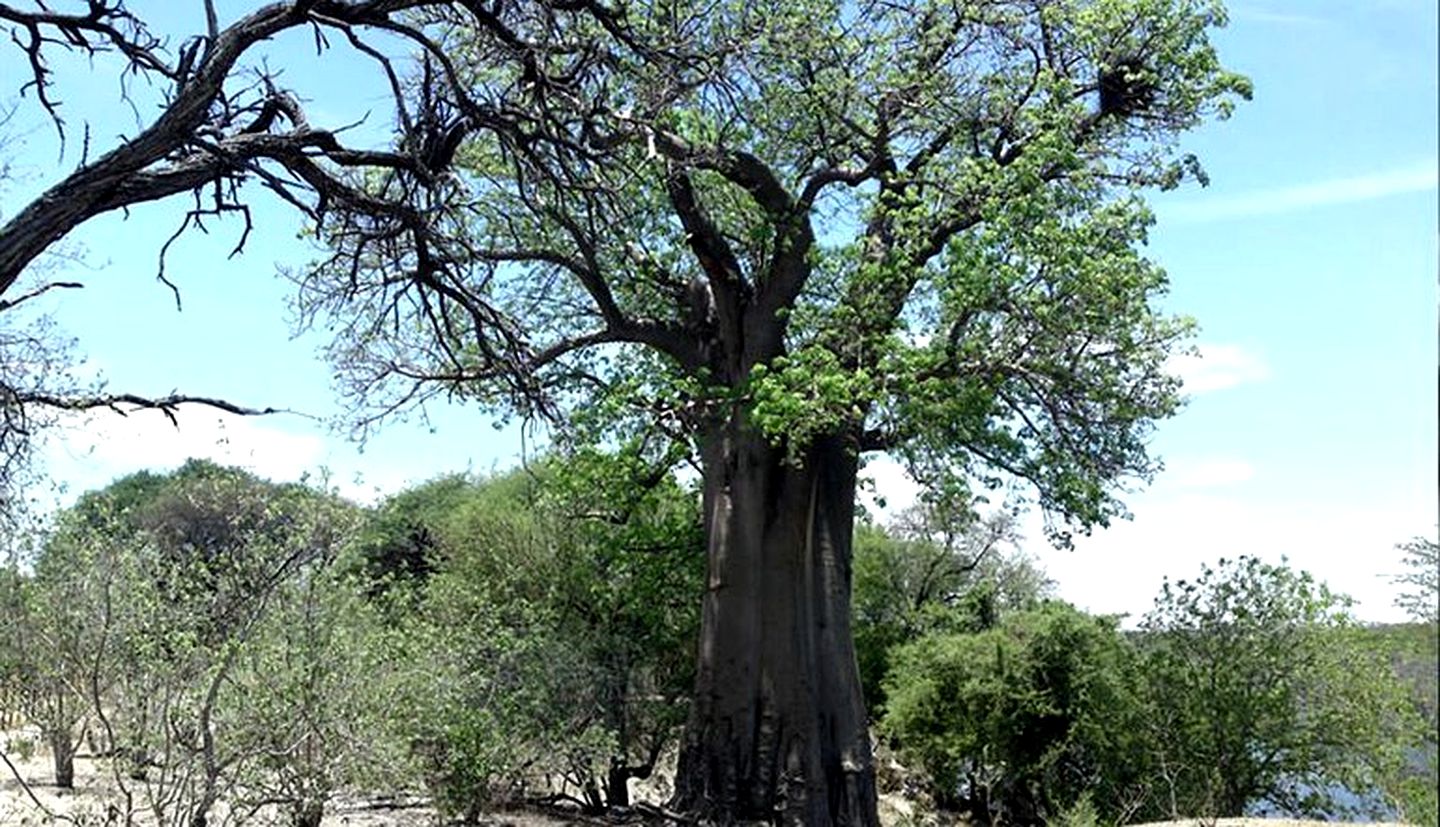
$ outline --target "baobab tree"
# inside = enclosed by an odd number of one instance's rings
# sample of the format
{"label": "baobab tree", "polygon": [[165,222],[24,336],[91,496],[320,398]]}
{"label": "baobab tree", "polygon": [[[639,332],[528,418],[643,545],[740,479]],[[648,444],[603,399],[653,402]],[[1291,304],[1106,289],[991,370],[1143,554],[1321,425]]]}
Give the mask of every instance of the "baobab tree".
{"label": "baobab tree", "polygon": [[[671,0],[494,2],[293,2],[273,4],[183,45],[167,63],[120,7],[92,1],[80,22],[0,7],[34,56],[55,45],[128,44],[133,65],[174,86],[173,102],[147,130],[74,174],[0,230],[0,288],[44,246],[95,213],[202,187],[210,211],[240,211],[237,182],[252,179],[299,209],[329,252],[296,273],[302,310],[336,332],[330,353],[363,427],[438,395],[459,396],[495,413],[548,418],[563,438],[624,444],[657,463],[688,455],[701,472],[708,561],[697,683],[679,768],[676,806],[714,821],[777,820],[795,824],[876,824],[874,773],[850,630],[850,551],[857,476],[867,452],[890,451],[938,498],[963,503],[1005,480],[1024,481],[1050,516],[1058,543],[1122,513],[1116,486],[1154,470],[1144,438],[1177,404],[1177,382],[1162,369],[1187,327],[1155,309],[1166,275],[1138,252],[1151,221],[1139,193],[1203,177],[1195,160],[1176,151],[1176,137],[1248,94],[1247,81],[1222,69],[1207,33],[1225,20],[1219,4],[1197,0],[947,0],[691,4]],[[393,146],[349,149],[335,132],[311,127],[298,101],[270,81],[231,96],[225,84],[243,55],[262,39],[296,26],[328,33],[382,63],[395,104]],[[366,39],[373,31],[406,41],[417,57],[398,65]]]}
{"label": "baobab tree", "polygon": [[495,413],[549,416],[569,438],[626,444],[660,462],[682,444],[700,471],[709,559],[696,690],[678,769],[676,806],[719,822],[772,819],[797,824],[875,824],[874,774],[849,625],[851,544],[857,474],[867,451],[898,455],[934,496],[964,502],[1006,479],[1026,481],[1061,541],[1121,514],[1115,485],[1154,470],[1144,439],[1155,421],[1175,411],[1177,382],[1162,369],[1187,327],[1154,309],[1166,276],[1137,252],[1151,221],[1138,192],[1202,175],[1194,159],[1174,152],[1175,137],[1249,92],[1245,80],[1222,69],[1206,35],[1224,16],[1215,4],[1183,0],[730,4],[651,1],[611,7],[559,2],[427,10],[419,24],[433,34],[410,92],[404,139],[426,166],[356,182],[381,209],[332,209],[321,226],[331,256],[298,276],[303,308],[336,330],[331,356],[367,423],[437,394],[460,395]]}

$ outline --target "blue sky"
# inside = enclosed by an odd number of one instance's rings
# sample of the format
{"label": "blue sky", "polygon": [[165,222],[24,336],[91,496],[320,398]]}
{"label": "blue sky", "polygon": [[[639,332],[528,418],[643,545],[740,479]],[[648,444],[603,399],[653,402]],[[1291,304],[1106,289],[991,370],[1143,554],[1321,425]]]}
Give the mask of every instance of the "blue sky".
{"label": "blue sky", "polygon": [[[1135,518],[1079,542],[1073,553],[1046,549],[1035,517],[1028,521],[1026,549],[1041,558],[1065,597],[1095,611],[1142,613],[1165,576],[1189,577],[1203,561],[1244,553],[1287,558],[1358,598],[1362,618],[1395,619],[1387,575],[1400,569],[1394,543],[1436,531],[1437,515],[1437,99],[1436,3],[1430,0],[1235,0],[1230,28],[1215,35],[1226,65],[1252,76],[1257,94],[1227,122],[1209,125],[1184,140],[1210,171],[1213,186],[1158,195],[1150,252],[1173,277],[1169,308],[1198,318],[1200,357],[1175,361],[1192,397],[1186,411],[1160,426],[1153,445],[1168,467],[1152,487],[1127,498]],[[183,312],[153,276],[157,251],[174,227],[180,205],[173,202],[95,221],[74,235],[67,275],[87,284],[49,303],[58,322],[78,339],[86,370],[106,377],[113,387],[158,395],[174,390],[294,408],[324,419],[338,412],[316,336],[292,340],[276,263],[303,261],[308,254],[284,212],[264,211],[244,256],[225,260],[240,230],[234,221],[177,242],[169,268],[185,299]],[[60,499],[141,467],[170,467],[191,455],[209,456],[283,479],[328,467],[333,483],[364,499],[449,470],[487,471],[512,464],[522,448],[516,428],[498,430],[474,411],[439,407],[427,422],[394,423],[360,450],[315,420],[294,416],[244,420],[188,411],[178,432],[158,416],[104,417],[69,425],[46,446],[48,468]],[[315,121],[343,122],[381,105],[359,68],[311,60],[303,36],[272,45],[273,60],[325,110]],[[57,142],[24,100],[19,117],[21,179],[0,196],[0,216],[55,177]],[[110,69],[69,67],[60,79],[71,122],[113,123],[118,111]],[[913,490],[892,465],[872,465],[877,485],[894,504]],[[177,32],[194,23],[177,17],[173,3],[132,3],[143,16],[157,8]],[[17,49],[0,48],[0,79],[18,76]],[[238,1],[221,5],[222,18],[249,7]]]}

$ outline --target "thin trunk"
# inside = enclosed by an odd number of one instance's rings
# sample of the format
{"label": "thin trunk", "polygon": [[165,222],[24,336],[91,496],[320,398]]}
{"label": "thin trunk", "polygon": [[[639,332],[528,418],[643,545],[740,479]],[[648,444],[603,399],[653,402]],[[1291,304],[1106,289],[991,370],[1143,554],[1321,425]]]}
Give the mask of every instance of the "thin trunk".
{"label": "thin trunk", "polygon": [[857,460],[852,448],[839,436],[818,438],[793,462],[742,423],[733,422],[704,441],[705,502],[710,572],[703,610],[696,691],[677,776],[676,807],[720,824],[754,821],[868,827],[878,824],[873,763],[850,626],[851,549]]}
{"label": "thin trunk", "polygon": [[320,827],[324,817],[325,805],[323,800],[312,800],[308,799],[295,803],[292,818],[293,827]]}
{"label": "thin trunk", "polygon": [[616,766],[612,764],[607,775],[606,806],[610,808],[624,808],[630,805],[628,782],[634,775],[631,768],[623,766]]}
{"label": "thin trunk", "polygon": [[213,716],[220,689],[238,656],[240,649],[237,643],[232,641],[210,682],[198,715],[197,726],[200,742],[200,755],[202,767],[201,788],[190,817],[190,827],[208,827],[208,814],[218,801],[221,768],[214,736]]}
{"label": "thin trunk", "polygon": [[77,749],[68,727],[51,730],[48,740],[52,751],[55,787],[65,789],[73,789],[74,783],[74,760]]}

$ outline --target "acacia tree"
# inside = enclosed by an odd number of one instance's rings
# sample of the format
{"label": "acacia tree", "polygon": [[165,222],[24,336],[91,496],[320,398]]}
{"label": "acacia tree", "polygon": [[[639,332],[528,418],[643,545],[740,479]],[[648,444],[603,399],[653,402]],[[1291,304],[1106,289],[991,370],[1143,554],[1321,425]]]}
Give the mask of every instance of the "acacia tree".
{"label": "acacia tree", "polygon": [[[570,420],[580,433],[673,439],[692,449],[702,474],[709,563],[694,706],[678,777],[678,805],[723,820],[778,817],[801,823],[875,823],[874,779],[849,625],[849,566],[855,484],[862,453],[885,449],[904,457],[921,480],[945,497],[1008,474],[1029,481],[1043,507],[1084,530],[1119,513],[1114,484],[1152,469],[1143,441],[1151,423],[1175,409],[1175,385],[1161,367],[1185,327],[1152,309],[1165,277],[1135,252],[1150,220],[1135,190],[1175,184],[1197,165],[1173,154],[1173,139],[1248,90],[1244,80],[1222,70],[1206,38],[1224,13],[1208,0],[919,0],[905,4],[824,2],[693,4],[654,0],[614,6],[595,0],[484,4],[473,0],[296,0],[270,4],[222,29],[212,12],[208,31],[170,52],[115,0],[94,0],[74,14],[0,7],[31,64],[37,94],[50,91],[45,59],[55,48],[112,49],[170,93],[156,121],[70,174],[0,228],[0,292],[45,248],[93,215],[173,194],[200,192],[198,215],[243,212],[237,182],[255,179],[312,219],[335,254],[302,276],[304,307],[338,326],[334,357],[366,412],[362,424],[436,394],[459,394],[496,409]],[[296,99],[273,82],[236,84],[236,69],[257,43],[299,26],[336,36],[383,63],[397,104],[394,148],[348,148],[334,131],[311,127]],[[365,39],[376,30],[407,41],[425,56],[411,80]]]}
{"label": "acacia tree", "polygon": [[1244,80],[1221,69],[1206,34],[1224,15],[1214,3],[1183,0],[862,3],[690,4],[655,0],[611,8],[587,3],[499,4],[478,15],[425,17],[433,36],[403,119],[405,146],[422,148],[431,177],[400,169],[357,182],[373,201],[409,209],[331,209],[320,231],[334,254],[299,276],[302,308],[338,331],[331,354],[367,424],[441,393],[472,399],[495,412],[551,416],[579,439],[651,439],[658,457],[669,439],[688,445],[701,472],[709,563],[694,701],[677,775],[677,806],[718,820],[775,819],[804,824],[875,824],[874,774],[850,630],[851,538],[859,457],[882,449],[897,454],[940,497],[1010,476],[1030,482],[1060,541],[1120,514],[1116,482],[1152,471],[1144,440],[1153,421],[1174,411],[1176,383],[1161,367],[1186,327],[1153,309],[1165,275],[1136,252],[1151,220],[1136,191],[1175,184],[1198,167],[1173,153],[1173,138],[1249,90]]}

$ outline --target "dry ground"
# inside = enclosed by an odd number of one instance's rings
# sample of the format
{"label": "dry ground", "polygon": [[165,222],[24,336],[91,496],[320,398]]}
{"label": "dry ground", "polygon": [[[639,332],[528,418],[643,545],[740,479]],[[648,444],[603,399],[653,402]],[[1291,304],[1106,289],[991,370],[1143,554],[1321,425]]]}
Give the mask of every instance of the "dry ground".
{"label": "dry ground", "polygon": [[[106,802],[112,799],[115,787],[108,768],[82,753],[76,760],[75,790],[61,790],[53,785],[52,765],[48,751],[41,747],[24,757],[15,749],[5,749],[7,744],[23,739],[33,744],[38,741],[33,732],[0,732],[0,749],[19,773],[20,780],[4,762],[0,762],[0,827],[22,827],[73,824],[78,827],[107,825]],[[386,802],[342,801],[332,806],[323,823],[324,827],[432,827],[438,823],[435,812],[419,801],[399,806]],[[493,827],[555,827],[576,823],[537,813],[496,813],[487,823]]]}
{"label": "dry ground", "polygon": [[[71,823],[83,825],[106,825],[105,802],[114,790],[106,769],[82,754],[76,761],[76,789],[70,792],[53,787],[49,755],[41,747],[23,760],[15,750],[5,750],[5,756],[15,765],[26,784],[22,784],[4,764],[0,762],[0,827],[24,827]],[[397,808],[379,803],[353,801],[336,804],[324,820],[324,827],[431,827],[437,823],[434,812],[420,803]],[[1324,822],[1277,819],[1222,819],[1158,822],[1134,827],[1323,827]],[[496,827],[557,827],[580,822],[551,815],[529,812],[496,813],[487,823]],[[926,819],[917,819],[910,802],[897,795],[882,795],[881,823],[895,827],[928,823]],[[0,750],[17,735],[35,741],[33,733],[0,733]],[[1405,827],[1398,824],[1375,824],[1370,827]]]}

